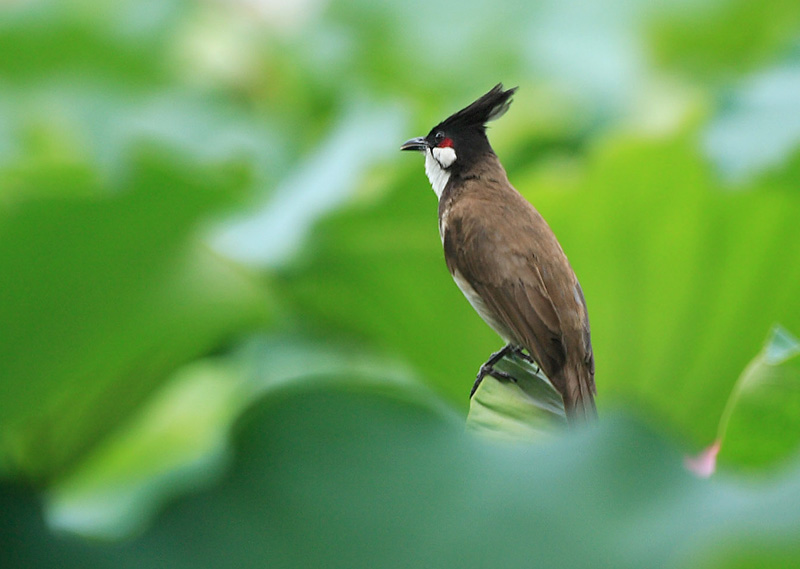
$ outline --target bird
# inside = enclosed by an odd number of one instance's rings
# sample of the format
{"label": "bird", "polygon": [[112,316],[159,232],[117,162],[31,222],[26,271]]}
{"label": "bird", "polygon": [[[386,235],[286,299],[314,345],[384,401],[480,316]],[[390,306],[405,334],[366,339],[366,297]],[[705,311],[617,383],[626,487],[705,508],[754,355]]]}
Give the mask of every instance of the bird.
{"label": "bird", "polygon": [[535,361],[562,397],[568,424],[573,425],[594,421],[597,417],[594,356],[586,301],[577,277],[553,231],[537,209],[514,188],[487,137],[487,123],[504,115],[509,109],[516,87],[506,90],[501,82],[468,106],[456,112],[431,129],[427,136],[413,138],[400,145],[402,151],[417,151],[424,154],[426,175],[438,200],[438,223],[446,265],[456,284],[477,313],[507,343],[481,366],[470,395],[471,399],[485,375],[514,379],[492,367],[505,356],[514,353]]}

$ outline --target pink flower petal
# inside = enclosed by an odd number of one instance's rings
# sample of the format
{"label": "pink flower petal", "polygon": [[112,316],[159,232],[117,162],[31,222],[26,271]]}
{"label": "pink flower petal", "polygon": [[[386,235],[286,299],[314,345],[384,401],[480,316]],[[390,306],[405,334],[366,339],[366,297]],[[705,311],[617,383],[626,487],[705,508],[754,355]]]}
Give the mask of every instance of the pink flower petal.
{"label": "pink flower petal", "polygon": [[720,450],[720,441],[718,440],[711,445],[696,456],[688,456],[684,458],[684,465],[689,471],[702,478],[708,478],[716,471],[716,466],[717,456]]}

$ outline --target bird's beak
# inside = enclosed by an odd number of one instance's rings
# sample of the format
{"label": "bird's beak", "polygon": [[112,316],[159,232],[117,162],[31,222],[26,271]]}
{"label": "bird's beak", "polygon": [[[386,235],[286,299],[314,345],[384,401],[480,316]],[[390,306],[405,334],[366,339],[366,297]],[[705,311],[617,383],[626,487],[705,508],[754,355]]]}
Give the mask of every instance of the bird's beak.
{"label": "bird's beak", "polygon": [[408,150],[425,151],[427,148],[427,143],[425,137],[416,137],[405,142],[400,146],[402,151]]}

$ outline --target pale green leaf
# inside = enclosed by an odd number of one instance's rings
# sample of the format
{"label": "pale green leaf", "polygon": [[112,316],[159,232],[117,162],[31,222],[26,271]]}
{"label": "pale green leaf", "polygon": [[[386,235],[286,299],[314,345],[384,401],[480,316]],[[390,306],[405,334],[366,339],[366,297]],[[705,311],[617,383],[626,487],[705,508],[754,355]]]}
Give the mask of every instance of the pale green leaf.
{"label": "pale green leaf", "polygon": [[719,426],[718,439],[721,443],[720,460],[737,466],[763,467],[786,461],[795,456],[800,446],[800,342],[784,328],[776,326],[772,331],[763,349],[743,371],[731,393]]}

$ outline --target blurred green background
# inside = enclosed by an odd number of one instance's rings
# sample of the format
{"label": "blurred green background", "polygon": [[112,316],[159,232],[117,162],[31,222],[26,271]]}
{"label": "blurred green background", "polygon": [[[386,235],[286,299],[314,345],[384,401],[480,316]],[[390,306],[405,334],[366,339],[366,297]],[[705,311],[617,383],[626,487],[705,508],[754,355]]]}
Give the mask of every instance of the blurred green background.
{"label": "blurred green background", "polygon": [[[800,2],[786,0],[454,2],[335,0],[9,0],[0,4],[0,563],[4,567],[485,567],[742,567],[797,566],[800,523],[800,359],[794,338],[800,331]],[[592,324],[601,426],[534,445],[499,445],[464,433],[469,389],[478,367],[502,343],[471,309],[446,272],[438,236],[436,202],[418,157],[400,154],[399,146],[499,83],[520,87],[512,108],[488,133],[515,186],[540,210],[555,230],[583,285]],[[698,481],[681,467],[681,454],[695,453],[723,435],[720,477]]]}

